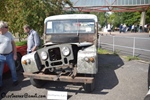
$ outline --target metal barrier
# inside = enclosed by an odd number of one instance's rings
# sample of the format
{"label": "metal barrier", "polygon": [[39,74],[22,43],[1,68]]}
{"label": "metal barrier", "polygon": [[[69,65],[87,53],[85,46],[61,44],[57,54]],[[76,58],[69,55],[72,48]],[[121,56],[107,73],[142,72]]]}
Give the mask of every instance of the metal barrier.
{"label": "metal barrier", "polygon": [[[99,45],[98,43],[99,48],[103,48],[105,45],[106,47],[106,45],[111,47],[113,52],[115,52],[117,46],[118,47],[119,47],[127,49],[131,49],[132,51],[132,56],[135,56],[135,50],[147,52],[149,52],[145,55],[150,54],[150,38],[144,38],[134,37],[130,37],[116,36],[99,36]],[[133,46],[129,46],[123,45],[124,44],[122,40],[122,44],[119,45],[116,43],[117,38],[124,40],[122,39],[128,39],[132,40],[132,42],[129,42],[125,44],[131,45]],[[147,46],[148,48],[147,49],[143,48],[141,48],[137,47],[137,42],[136,44],[137,41],[142,45],[144,45],[144,43],[142,44],[142,40],[145,40],[148,45]],[[108,41],[105,41],[101,39],[105,37],[109,37]],[[139,42],[140,39],[141,42]],[[112,43],[107,43],[110,42]],[[126,42],[125,40],[124,42]]]}

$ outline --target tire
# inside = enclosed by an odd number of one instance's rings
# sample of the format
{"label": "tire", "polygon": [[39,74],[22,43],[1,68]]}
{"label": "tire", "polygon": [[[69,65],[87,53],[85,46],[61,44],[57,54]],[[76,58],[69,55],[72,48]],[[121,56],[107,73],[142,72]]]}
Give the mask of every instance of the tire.
{"label": "tire", "polygon": [[95,83],[94,82],[90,84],[85,83],[83,87],[85,91],[85,92],[90,93],[94,90],[95,87],[94,86]]}
{"label": "tire", "polygon": [[23,70],[21,62],[21,54],[17,53],[17,60],[15,61],[16,71]]}
{"label": "tire", "polygon": [[95,89],[95,75],[84,75],[88,77],[91,76],[89,77],[94,77],[94,79],[93,83],[88,84],[90,83],[84,83],[83,87],[85,91],[85,92],[90,93]]}
{"label": "tire", "polygon": [[143,99],[146,100],[150,100],[150,94],[149,95],[145,95],[147,96]]}
{"label": "tire", "polygon": [[44,80],[37,80],[39,79],[30,78],[30,83],[34,86],[38,88],[42,87],[44,84],[45,83]]}

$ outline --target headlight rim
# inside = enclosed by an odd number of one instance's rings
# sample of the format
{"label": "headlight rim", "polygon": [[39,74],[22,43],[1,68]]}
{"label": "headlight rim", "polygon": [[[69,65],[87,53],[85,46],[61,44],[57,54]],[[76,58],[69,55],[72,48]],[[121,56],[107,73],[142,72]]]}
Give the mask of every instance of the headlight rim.
{"label": "headlight rim", "polygon": [[[61,51],[64,57],[65,56],[69,56],[71,52],[70,48],[66,46],[65,46],[63,47],[62,47]],[[68,48],[68,52],[69,53],[65,54],[67,52],[63,50],[67,50]]]}
{"label": "headlight rim", "polygon": [[[46,51],[42,51],[40,54],[41,59],[43,60],[47,60],[48,58],[48,53]],[[41,53],[45,53],[47,55],[44,55],[45,56],[47,57],[43,58],[43,57],[43,54]]]}

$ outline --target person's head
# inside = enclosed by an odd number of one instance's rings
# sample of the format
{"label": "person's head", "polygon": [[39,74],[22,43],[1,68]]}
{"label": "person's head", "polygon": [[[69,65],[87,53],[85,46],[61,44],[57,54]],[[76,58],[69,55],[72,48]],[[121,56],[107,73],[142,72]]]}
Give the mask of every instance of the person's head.
{"label": "person's head", "polygon": [[5,34],[8,30],[8,26],[7,22],[1,21],[0,22],[0,32],[1,34]]}
{"label": "person's head", "polygon": [[28,25],[24,25],[23,28],[25,33],[29,33],[31,29],[32,28]]}

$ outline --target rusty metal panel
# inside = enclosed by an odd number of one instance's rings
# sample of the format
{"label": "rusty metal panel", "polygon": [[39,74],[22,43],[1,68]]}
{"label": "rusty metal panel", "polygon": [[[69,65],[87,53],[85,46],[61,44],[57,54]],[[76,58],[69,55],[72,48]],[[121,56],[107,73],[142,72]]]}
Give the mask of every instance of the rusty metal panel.
{"label": "rusty metal panel", "polygon": [[[98,67],[97,63],[98,59],[97,61],[97,50],[95,45],[92,45],[94,46],[89,47],[84,50],[80,50],[78,53],[77,69],[77,73],[93,74],[96,74],[98,70],[97,65]],[[94,61],[93,62],[87,61],[85,61],[85,59],[90,58],[92,57],[93,59],[94,57]]]}

